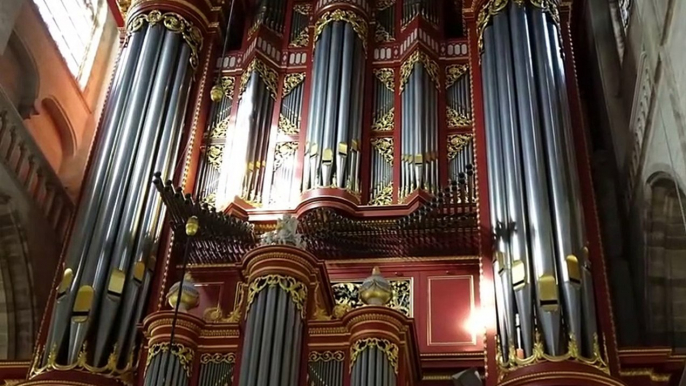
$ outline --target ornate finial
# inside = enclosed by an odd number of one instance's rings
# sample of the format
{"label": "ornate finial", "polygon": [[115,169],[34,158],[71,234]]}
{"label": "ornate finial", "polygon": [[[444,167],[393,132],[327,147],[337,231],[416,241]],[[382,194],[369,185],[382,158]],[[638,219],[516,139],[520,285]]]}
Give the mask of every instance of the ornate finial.
{"label": "ornate finial", "polygon": [[196,216],[192,216],[190,217],[189,217],[186,223],[186,234],[189,236],[195,236],[197,233],[199,229],[199,221],[197,217]]}
{"label": "ornate finial", "polygon": [[224,92],[223,87],[219,84],[215,84],[212,88],[210,92],[210,96],[212,101],[216,103],[220,102],[224,96]]}
{"label": "ornate finial", "polygon": [[[181,291],[181,301],[179,305],[179,312],[186,312],[198,305],[199,293],[195,287],[193,279],[190,273],[185,273]],[[175,310],[179,295],[179,287],[182,282],[177,282],[172,285],[167,295],[167,299],[170,306]]]}
{"label": "ornate finial", "polygon": [[380,306],[385,305],[392,299],[392,289],[390,283],[381,274],[379,267],[375,266],[372,271],[372,275],[365,280],[360,287],[359,290],[360,299],[366,304]]}
{"label": "ornate finial", "polygon": [[297,233],[298,220],[289,214],[284,214],[282,218],[277,220],[276,228],[273,231],[267,232],[261,236],[261,245],[290,245],[305,249],[306,245],[301,235]]}

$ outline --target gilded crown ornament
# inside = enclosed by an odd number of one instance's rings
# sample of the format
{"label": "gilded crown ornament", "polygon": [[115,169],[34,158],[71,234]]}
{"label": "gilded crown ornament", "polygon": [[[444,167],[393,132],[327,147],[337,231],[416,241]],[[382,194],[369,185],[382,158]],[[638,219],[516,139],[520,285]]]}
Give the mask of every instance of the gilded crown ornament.
{"label": "gilded crown ornament", "polygon": [[189,273],[186,273],[184,277],[183,283],[177,282],[172,285],[167,295],[167,300],[170,306],[175,309],[179,296],[179,286],[181,286],[181,301],[179,305],[179,312],[189,312],[187,311],[194,308],[198,305],[199,293],[195,287],[193,279]]}
{"label": "gilded crown ornament", "polygon": [[372,275],[365,279],[359,289],[359,294],[362,301],[367,305],[382,306],[388,304],[392,297],[393,292],[389,281],[382,276],[378,266],[373,268]]}
{"label": "gilded crown ornament", "polygon": [[301,235],[297,233],[298,220],[289,214],[284,214],[282,218],[277,220],[276,228],[272,231],[264,233],[261,237],[261,245],[289,245],[304,249],[306,248],[306,244]]}

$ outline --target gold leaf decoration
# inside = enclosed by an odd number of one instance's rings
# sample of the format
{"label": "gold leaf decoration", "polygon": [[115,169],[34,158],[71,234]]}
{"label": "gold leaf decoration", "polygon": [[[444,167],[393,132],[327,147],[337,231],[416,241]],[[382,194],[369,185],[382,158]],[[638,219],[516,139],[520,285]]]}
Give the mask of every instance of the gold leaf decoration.
{"label": "gold leaf decoration", "polygon": [[276,71],[272,69],[259,59],[255,58],[248,66],[241,77],[240,94],[242,96],[246,89],[251,75],[255,72],[257,72],[269,91],[272,99],[276,99],[278,79],[278,75]]}
{"label": "gold leaf decoration", "polygon": [[394,0],[378,0],[376,4],[376,7],[377,11],[382,11],[390,7],[395,4],[396,1]]}
{"label": "gold leaf decoration", "polygon": [[392,138],[375,138],[370,141],[375,150],[383,157],[385,161],[391,165],[393,165],[393,151],[394,143]]}
{"label": "gold leaf decoration", "polygon": [[448,160],[454,159],[462,150],[466,146],[471,142],[473,136],[470,134],[453,134],[448,136]]}
{"label": "gold leaf decoration", "polygon": [[368,205],[375,206],[379,206],[390,205],[392,202],[393,188],[393,184],[391,181],[387,186],[383,187],[383,189],[377,194],[372,197]]}
{"label": "gold leaf decoration", "polygon": [[194,351],[185,345],[178,343],[173,343],[170,351],[170,344],[166,342],[164,343],[160,343],[154,344],[149,348],[146,360],[146,364],[145,368],[147,369],[154,358],[158,355],[163,353],[170,352],[172,356],[176,357],[180,365],[189,378],[191,374],[191,369],[193,361]]}
{"label": "gold leaf decoration", "polygon": [[459,112],[451,107],[446,107],[447,113],[446,119],[448,127],[451,128],[470,126],[472,123],[471,117]]}
{"label": "gold leaf decoration", "polygon": [[375,30],[375,42],[379,43],[386,42],[391,42],[395,41],[395,38],[388,33],[381,23],[376,23]]}
{"label": "gold leaf decoration", "polygon": [[224,76],[223,78],[222,76],[220,83],[222,88],[224,92],[225,97],[231,99],[233,98],[235,86],[235,78],[232,76]]}
{"label": "gold leaf decoration", "polygon": [[311,4],[307,3],[302,3],[294,5],[294,11],[302,15],[306,15],[306,16],[310,14],[312,9]]}
{"label": "gold leaf decoration", "polygon": [[388,112],[381,117],[375,120],[372,126],[372,131],[376,131],[380,132],[393,130],[395,121],[394,114],[394,108],[390,108]]}
{"label": "gold leaf decoration", "polygon": [[217,123],[210,133],[210,138],[214,139],[225,138],[227,133],[230,120],[230,117],[226,117],[226,118]]}
{"label": "gold leaf decoration", "polygon": [[201,364],[205,364],[212,363],[216,364],[223,363],[234,364],[236,357],[234,353],[216,353],[212,354],[206,353],[201,356]]}
{"label": "gold leaf decoration", "polygon": [[283,88],[283,93],[282,98],[286,96],[304,81],[305,77],[305,72],[301,73],[293,73],[287,74],[284,79]]}
{"label": "gold leaf decoration", "polygon": [[395,72],[393,68],[380,68],[375,70],[374,68],[373,73],[377,78],[380,81],[391,91],[394,91],[395,81]]}
{"label": "gold leaf decoration", "polygon": [[223,154],[224,146],[222,145],[212,145],[207,148],[206,153],[207,160],[208,164],[217,170],[220,170],[223,158]]}
{"label": "gold leaf decoration", "polygon": [[289,44],[290,47],[297,48],[307,47],[309,44],[309,31],[307,27],[304,27],[300,32]]}
{"label": "gold leaf decoration", "polygon": [[286,159],[293,156],[297,150],[298,146],[298,142],[292,141],[286,142],[278,143],[275,148],[275,153],[274,157],[275,161],[274,169],[277,169],[282,166]]}
{"label": "gold leaf decoration", "polygon": [[161,22],[166,29],[173,32],[181,34],[183,40],[187,43],[191,50],[190,63],[193,68],[197,68],[199,51],[202,49],[203,39],[200,29],[178,14],[171,12],[163,13],[158,10],[153,10],[148,13],[138,15],[128,22],[126,28],[128,36],[140,30],[147,23],[151,26]]}
{"label": "gold leaf decoration", "polygon": [[[364,306],[359,295],[359,288],[362,284],[362,280],[358,281],[342,282],[332,284],[333,295],[336,306],[335,308],[356,309]],[[412,306],[412,281],[408,279],[402,279],[396,280],[389,280],[393,293],[391,300],[387,306],[396,310],[409,317],[413,317]]]}
{"label": "gold leaf decoration", "polygon": [[301,317],[305,320],[305,306],[307,295],[307,286],[301,282],[292,277],[278,274],[272,274],[260,277],[259,277],[250,282],[245,317],[247,318],[252,304],[259,293],[266,288],[279,286],[284,291],[288,294],[298,310],[301,312]]}
{"label": "gold leaf decoration", "polygon": [[395,373],[398,374],[398,362],[399,350],[397,345],[386,339],[372,338],[367,338],[356,341],[350,348],[350,370],[352,371],[354,365],[361,353],[368,349],[375,347],[385,355],[389,363],[393,368]]}
{"label": "gold leaf decoration", "polygon": [[367,22],[358,15],[355,12],[341,9],[337,9],[334,11],[324,13],[317,22],[315,26],[315,42],[318,40],[325,27],[330,23],[336,21],[344,21],[350,24],[355,32],[356,32],[362,43],[365,52],[367,48],[367,39],[368,27]]}
{"label": "gold leaf decoration", "polygon": [[299,127],[293,123],[286,117],[282,114],[280,114],[278,124],[278,131],[286,135],[295,135],[299,133]]}
{"label": "gold leaf decoration", "polygon": [[446,67],[446,89],[450,88],[455,82],[468,72],[469,68],[469,64],[457,64],[455,65],[450,65]]}
{"label": "gold leaf decoration", "polygon": [[343,351],[325,351],[323,352],[311,351],[308,358],[308,363],[323,362],[329,362],[334,361],[341,362],[345,360],[345,355]]}
{"label": "gold leaf decoration", "polygon": [[414,65],[417,63],[422,63],[426,71],[431,79],[435,84],[438,89],[440,86],[438,72],[439,67],[435,61],[422,51],[417,50],[402,64],[401,69],[400,91],[403,91],[414,69]]}

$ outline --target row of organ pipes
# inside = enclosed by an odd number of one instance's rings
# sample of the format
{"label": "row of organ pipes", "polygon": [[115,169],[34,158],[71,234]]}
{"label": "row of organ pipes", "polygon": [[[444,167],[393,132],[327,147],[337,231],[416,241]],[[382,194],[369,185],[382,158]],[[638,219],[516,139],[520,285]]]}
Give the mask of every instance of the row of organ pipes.
{"label": "row of organ pipes", "polygon": [[411,22],[416,16],[421,15],[424,19],[438,26],[439,20],[440,9],[442,5],[442,1],[430,0],[405,0],[403,2],[402,25],[404,26]]}
{"label": "row of organ pipes", "polygon": [[179,31],[166,28],[183,24],[184,32],[201,33],[188,30],[197,27],[179,21],[177,14],[168,13],[160,16],[166,22],[149,25],[146,13],[136,17],[141,23],[133,22],[113,79],[110,95],[104,108],[101,128],[92,163],[86,178],[73,231],[65,253],[65,268],[58,289],[42,361],[42,366],[51,361],[64,365],[73,364],[83,355],[90,366],[103,366],[114,357],[119,369],[135,365],[130,353],[135,352],[136,327],[142,318],[155,266],[155,260],[165,211],[160,198],[149,182],[153,173],[159,171],[163,179],[172,178],[179,151],[189,93],[197,61],[196,51],[202,42],[192,38],[184,39]]}
{"label": "row of organ pipes", "polygon": [[[288,73],[280,77],[278,68],[258,52],[248,60],[243,74],[235,77],[235,96],[238,100],[236,111],[224,139],[206,137],[204,163],[196,190],[205,203],[214,204],[216,196],[232,197],[236,195],[256,206],[286,206],[295,204],[300,193],[312,189],[333,187],[346,190],[357,196],[361,194],[361,168],[370,164],[369,193],[365,201],[372,205],[389,204],[395,188],[400,202],[418,188],[434,193],[440,190],[439,169],[447,166],[450,180],[468,180],[473,177],[472,152],[460,152],[459,161],[439,159],[439,148],[448,145],[439,136],[439,91],[438,71],[443,70],[431,56],[418,47],[405,57],[402,68],[376,68],[367,76],[368,53],[365,17],[358,11],[334,7],[310,20],[306,13],[312,10],[299,2],[292,9],[289,45],[314,23],[313,50],[311,72]],[[444,91],[450,110],[456,111],[460,118],[458,124],[448,127],[454,132],[471,128],[471,85],[468,64],[447,66],[460,67],[462,72]],[[265,0],[259,3],[259,17],[251,29],[262,26],[274,31],[280,30],[282,0]],[[401,4],[405,16],[411,19],[420,16],[428,20],[438,20],[440,6],[431,1],[409,0]],[[400,154],[387,153],[380,155],[374,151],[374,140],[395,138],[395,111],[402,111],[399,130]],[[362,154],[362,144],[363,120],[363,108],[370,98],[372,103],[371,144],[369,154]],[[233,99],[225,96],[220,102],[221,107],[212,107],[210,133],[219,122],[226,122]],[[393,33],[396,2],[387,2],[377,6],[386,17],[386,32]],[[395,158],[400,172],[400,181],[393,181]],[[400,109],[395,106],[396,92],[400,94]],[[244,163],[244,173],[236,173],[236,168]],[[396,77],[401,79],[399,90],[395,90]],[[295,151],[303,141],[304,153]],[[373,80],[369,88],[364,86],[368,78]],[[274,112],[278,118],[278,125],[273,123]],[[280,91],[280,105],[274,104]],[[229,181],[240,176],[241,182]],[[307,122],[307,127],[301,127],[301,122]],[[304,158],[300,165],[298,155]],[[277,83],[283,78],[283,86]]]}
{"label": "row of organ pipes", "polygon": [[534,344],[540,331],[545,354],[562,356],[574,343],[584,357],[589,358],[596,354],[598,336],[590,266],[588,256],[572,133],[572,128],[558,28],[553,12],[539,8],[534,1],[506,2],[488,5],[480,17],[484,22],[481,66],[483,82],[491,223],[495,233],[494,263],[499,337],[502,351],[506,358],[516,349],[521,349],[527,357],[534,355]]}

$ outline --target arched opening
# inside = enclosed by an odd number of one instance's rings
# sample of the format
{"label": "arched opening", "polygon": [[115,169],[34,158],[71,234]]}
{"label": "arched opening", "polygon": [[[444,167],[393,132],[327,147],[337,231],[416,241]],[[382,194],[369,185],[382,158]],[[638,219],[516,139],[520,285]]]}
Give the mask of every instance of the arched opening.
{"label": "arched opening", "polygon": [[13,32],[10,37],[6,50],[0,57],[0,84],[8,98],[10,99],[22,118],[27,120],[35,111],[34,104],[38,96],[39,80],[37,65],[23,41]]}
{"label": "arched opening", "polygon": [[649,179],[650,193],[646,226],[646,244],[644,261],[646,286],[647,325],[649,344],[669,346],[686,349],[686,225],[683,205],[686,201],[685,194],[670,175],[661,174]]}
{"label": "arched opening", "polygon": [[31,358],[37,322],[36,302],[33,292],[33,278],[26,240],[15,209],[10,198],[0,194],[0,360],[22,360]]}

